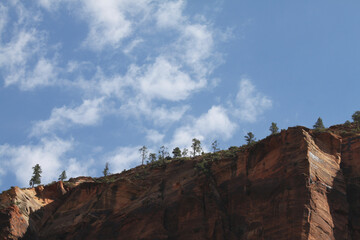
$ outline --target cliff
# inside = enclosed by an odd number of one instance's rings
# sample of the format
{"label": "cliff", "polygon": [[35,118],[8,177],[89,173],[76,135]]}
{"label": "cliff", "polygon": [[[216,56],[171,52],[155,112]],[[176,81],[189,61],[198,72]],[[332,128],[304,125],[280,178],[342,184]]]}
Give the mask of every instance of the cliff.
{"label": "cliff", "polygon": [[158,162],[106,177],[97,179],[82,177],[65,182],[57,182],[49,185],[26,189],[13,188],[0,194],[0,239],[199,239],[360,239],[360,134],[350,128],[339,125],[322,132],[316,132],[303,127],[294,127],[275,135],[270,136],[249,147],[233,147],[228,150],[192,158],[174,159],[165,163]]}

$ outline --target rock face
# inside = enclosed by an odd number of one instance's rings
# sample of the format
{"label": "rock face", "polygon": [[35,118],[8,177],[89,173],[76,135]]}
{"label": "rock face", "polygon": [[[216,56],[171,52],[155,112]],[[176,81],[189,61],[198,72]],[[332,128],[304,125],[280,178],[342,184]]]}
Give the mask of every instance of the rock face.
{"label": "rock face", "polygon": [[296,127],[268,137],[250,147],[232,148],[212,154],[205,154],[194,159],[174,159],[167,163],[159,163],[135,168],[126,172],[99,179],[83,178],[73,179],[66,183],[58,182],[47,186],[27,189],[13,188],[0,194],[0,239],[199,239],[360,239],[360,134],[344,132],[341,126],[334,126],[326,132],[315,132],[303,127]]}

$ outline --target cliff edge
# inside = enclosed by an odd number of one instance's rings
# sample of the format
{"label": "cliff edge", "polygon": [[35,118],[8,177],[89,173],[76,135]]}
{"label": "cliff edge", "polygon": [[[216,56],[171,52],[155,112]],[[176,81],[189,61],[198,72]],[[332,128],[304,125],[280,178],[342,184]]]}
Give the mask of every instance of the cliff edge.
{"label": "cliff edge", "polygon": [[156,163],[137,167],[128,171],[103,178],[82,177],[35,188],[21,189],[16,187],[4,192],[0,196],[0,239],[200,239],[351,239],[360,239],[360,133],[352,130],[352,126],[337,125],[321,132],[311,130],[304,127],[293,127],[270,136],[251,146],[233,147],[227,150],[191,158],[173,159],[165,163]]}

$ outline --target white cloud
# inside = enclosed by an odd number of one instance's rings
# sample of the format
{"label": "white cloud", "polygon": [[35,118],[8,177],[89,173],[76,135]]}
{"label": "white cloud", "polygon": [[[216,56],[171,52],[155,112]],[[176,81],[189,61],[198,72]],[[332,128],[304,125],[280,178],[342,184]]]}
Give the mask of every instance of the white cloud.
{"label": "white cloud", "polygon": [[2,33],[5,26],[8,20],[8,14],[7,16],[8,12],[7,14],[8,9],[2,4],[0,2],[0,38],[1,40]]}
{"label": "white cloud", "polygon": [[[131,87],[131,82],[127,76],[122,76],[119,74],[115,74],[111,76],[106,76],[101,68],[97,66],[96,72],[91,79],[85,79],[83,76],[79,77],[74,81],[67,81],[66,84],[68,87],[73,88],[75,87],[81,89],[85,95],[91,97],[96,96],[100,96],[109,99],[114,98],[122,100],[130,97],[129,94],[125,95],[125,88]],[[68,71],[73,71],[73,68],[83,68],[81,67],[87,68],[85,63],[70,62],[67,67]]]}
{"label": "white cloud", "polygon": [[83,7],[82,10],[84,10],[81,14],[89,23],[89,33],[84,43],[87,47],[88,46],[94,50],[101,50],[106,46],[110,46],[114,48],[118,48],[123,40],[131,35],[134,30],[132,26],[137,24],[131,17],[135,16],[146,15],[147,8],[149,8],[149,1],[145,0],[131,1],[133,0],[121,0],[123,1],[113,0],[102,1],[94,0],[82,0]]}
{"label": "white cloud", "polygon": [[197,82],[192,80],[188,74],[181,70],[181,66],[176,64],[172,63],[163,57],[158,57],[152,65],[148,65],[145,70],[139,69],[134,77],[136,80],[134,87],[138,87],[142,95],[143,96],[149,99],[162,99],[172,101],[177,101],[186,99],[193,91],[203,88],[206,84],[206,80],[201,80]]}
{"label": "white cloud", "polygon": [[162,142],[165,136],[165,135],[160,133],[156,130],[152,129],[148,130],[147,129],[146,135],[146,139],[154,143],[157,143]]}
{"label": "white cloud", "polygon": [[37,40],[37,31],[33,29],[29,31],[23,30],[17,33],[11,40],[11,41],[6,44],[0,44],[0,67],[14,68],[19,65],[23,66],[26,62],[39,48],[36,42]]}
{"label": "white cloud", "polygon": [[39,163],[42,169],[42,183],[48,183],[57,179],[64,161],[64,154],[70,150],[73,145],[73,141],[65,141],[57,138],[51,139],[43,138],[38,145],[26,145],[18,146],[0,145],[0,160],[6,167],[7,172],[11,172],[15,174],[17,181],[21,183],[22,186],[27,186],[32,175],[32,167]]}
{"label": "white cloud", "polygon": [[75,159],[76,158],[70,158],[68,162],[64,169],[65,171],[66,169],[67,177],[69,178],[81,176],[88,176],[94,173],[94,172],[89,169],[94,165],[94,160],[92,159],[88,161],[83,161],[81,162]]}
{"label": "white cloud", "polygon": [[[90,96],[105,96],[110,99],[114,97],[122,101],[122,105],[119,109],[137,116],[145,115],[159,125],[177,121],[182,118],[189,106],[168,107],[165,101],[159,106],[155,102],[159,100],[174,102],[179,102],[185,100],[194,93],[206,87],[208,83],[208,77],[214,66],[214,38],[212,28],[202,18],[201,23],[192,23],[197,20],[190,20],[183,12],[186,2],[182,0],[174,1],[156,1],[142,0],[138,1],[126,0],[119,1],[113,0],[104,1],[84,0],[77,3],[66,1],[82,19],[86,21],[89,27],[89,32],[84,44],[94,50],[100,51],[105,47],[119,48],[120,46],[125,45],[122,50],[125,54],[129,54],[140,42],[152,42],[160,34],[167,33],[169,29],[173,29],[170,40],[161,45],[143,64],[130,64],[127,73],[123,74],[116,73],[112,76],[106,77],[100,68],[91,80],[80,78],[73,84],[81,88]],[[72,72],[78,65],[72,61],[68,66],[68,72]],[[51,7],[48,1],[40,0],[40,4],[47,8]]]}
{"label": "white cloud", "polygon": [[98,81],[99,85],[99,90],[102,95],[105,95],[110,97],[112,96],[121,99],[124,97],[124,88],[128,86],[128,84],[127,80],[120,76],[115,76],[111,78],[104,78],[106,77],[100,78],[102,79]]}
{"label": "white cloud", "polygon": [[123,50],[125,54],[130,54],[132,52],[134,48],[143,42],[145,41],[142,39],[137,38],[135,39],[128,44],[124,49],[125,50]]}
{"label": "white cloud", "polygon": [[239,108],[234,110],[240,119],[246,121],[251,122],[255,122],[262,113],[266,110],[272,107],[272,101],[268,97],[257,91],[255,87],[249,79],[244,78],[240,81],[240,85],[239,90],[237,94],[236,99]]}
{"label": "white cloud", "polygon": [[32,72],[27,72],[23,69],[21,69],[16,72],[15,71],[8,75],[5,80],[5,87],[13,84],[19,84],[20,90],[30,90],[35,88],[39,86],[47,86],[52,85],[56,83],[57,73],[56,69],[51,61],[47,59],[41,58],[37,63],[35,67]]}
{"label": "white cloud", "polygon": [[106,162],[110,163],[109,164],[110,172],[113,173],[118,173],[124,170],[124,169],[128,169],[135,166],[135,165],[139,165],[141,162],[139,151],[140,147],[142,146],[137,146],[135,147],[121,147],[114,151],[110,156],[106,158]]}
{"label": "white cloud", "polygon": [[202,76],[206,75],[211,68],[208,66],[203,66],[203,61],[209,58],[213,50],[214,41],[212,33],[207,25],[199,24],[194,24],[190,25],[186,25],[182,31],[182,37],[178,44],[180,47],[180,51],[185,53],[183,57],[185,62],[189,65],[196,69],[199,75]]}
{"label": "white cloud", "polygon": [[[46,47],[46,33],[37,29],[36,25],[40,18],[38,13],[28,9],[19,1],[13,1],[11,4],[17,15],[12,16],[11,27],[7,33],[8,38],[0,38],[0,69],[1,67],[5,86],[15,85],[19,85],[21,90],[31,90],[40,86],[48,86],[56,83],[57,72],[55,60],[50,60],[44,57],[47,53]],[[5,22],[4,17],[0,17],[0,34]],[[3,9],[0,5],[0,15],[3,11]]]}
{"label": "white cloud", "polygon": [[32,135],[39,135],[44,134],[56,129],[61,129],[65,127],[69,127],[73,125],[82,125],[89,126],[97,124],[102,118],[102,114],[105,110],[104,102],[104,98],[98,98],[96,99],[88,100],[84,100],[80,106],[73,108],[64,107],[58,108],[53,109],[50,118],[47,120],[37,122],[34,126],[32,130]]}
{"label": "white cloud", "polygon": [[190,123],[177,129],[174,134],[172,142],[172,146],[186,147],[190,145],[193,138],[197,138],[202,141],[209,138],[213,138],[213,140],[220,138],[226,140],[232,137],[237,127],[235,123],[231,121],[226,110],[220,106],[212,106],[208,111],[208,112],[202,115],[197,119],[195,119]]}
{"label": "white cloud", "polygon": [[120,113],[125,116],[134,116],[140,118],[144,116],[153,121],[155,125],[160,125],[160,126],[175,122],[180,120],[189,108],[190,107],[186,105],[174,107],[157,106],[146,100],[141,98],[135,98],[128,101],[128,102],[123,104],[120,109]]}
{"label": "white cloud", "polygon": [[38,4],[43,7],[49,11],[52,11],[57,9],[59,5],[63,0],[38,0]]}
{"label": "white cloud", "polygon": [[159,7],[156,14],[155,14],[157,22],[157,25],[161,28],[169,27],[173,28],[177,28],[186,19],[183,15],[182,12],[185,4],[183,0],[179,0],[177,1],[172,1],[162,2]]}

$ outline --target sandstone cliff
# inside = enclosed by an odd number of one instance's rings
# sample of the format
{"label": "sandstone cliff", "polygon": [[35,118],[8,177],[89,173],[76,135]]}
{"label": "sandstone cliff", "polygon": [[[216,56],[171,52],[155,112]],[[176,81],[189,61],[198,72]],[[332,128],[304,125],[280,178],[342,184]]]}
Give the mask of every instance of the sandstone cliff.
{"label": "sandstone cliff", "polygon": [[294,127],[275,135],[270,136],[250,147],[233,148],[213,154],[207,154],[191,159],[174,159],[164,164],[159,163],[135,168],[126,172],[99,179],[81,177],[64,183],[60,182],[28,189],[13,188],[0,194],[0,239],[211,239],[360,239],[360,134],[339,125],[332,127],[325,132],[315,132],[303,127]]}

